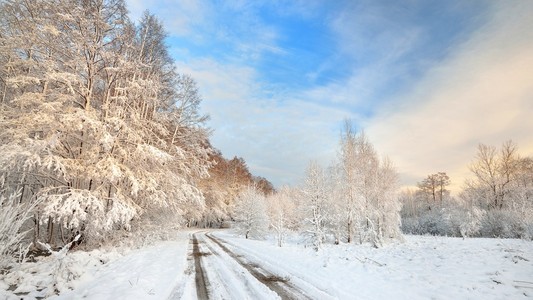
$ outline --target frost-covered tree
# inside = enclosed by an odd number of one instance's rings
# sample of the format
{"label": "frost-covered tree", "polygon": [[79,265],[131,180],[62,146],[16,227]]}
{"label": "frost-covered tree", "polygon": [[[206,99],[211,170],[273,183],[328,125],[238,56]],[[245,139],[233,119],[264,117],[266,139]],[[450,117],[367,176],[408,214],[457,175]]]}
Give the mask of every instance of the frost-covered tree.
{"label": "frost-covered tree", "polygon": [[324,169],[316,162],[310,162],[306,172],[305,182],[301,189],[300,195],[302,199],[301,203],[303,212],[304,220],[303,226],[306,234],[310,237],[312,244],[317,251],[326,240],[327,227],[327,223],[329,219],[328,212],[328,196],[329,190],[327,182],[327,178]]}
{"label": "frost-covered tree", "polygon": [[483,190],[487,202],[486,204],[488,209],[501,209],[509,206],[509,197],[511,196],[512,182],[519,170],[519,158],[516,146],[512,141],[505,142],[499,152],[495,147],[480,144],[475,159],[470,166],[470,169],[475,176],[475,180],[469,182],[474,188]]}
{"label": "frost-covered tree", "polygon": [[250,237],[260,237],[265,233],[268,228],[269,222],[267,210],[267,205],[265,196],[261,193],[253,186],[249,186],[240,193],[236,200],[235,209],[235,219],[238,230],[244,235],[247,240]]}
{"label": "frost-covered tree", "polygon": [[295,217],[295,207],[293,191],[288,187],[283,187],[277,192],[268,196],[267,201],[268,213],[270,222],[270,226],[276,233],[278,246],[282,247],[284,241],[287,233],[290,229],[295,227],[297,221]]}
{"label": "frost-covered tree", "polygon": [[364,132],[358,133],[353,127],[350,121],[346,121],[341,137],[339,159],[337,165],[338,171],[337,180],[341,182],[335,186],[341,196],[336,196],[341,202],[341,209],[344,213],[342,217],[345,221],[347,242],[352,242],[356,232],[359,237],[359,243],[368,241],[378,246],[386,239],[400,237],[400,211],[401,205],[396,197],[397,187],[397,173],[388,159],[379,159],[377,153]]}
{"label": "frost-covered tree", "polygon": [[[36,202],[28,202],[20,203],[19,200],[21,195],[20,191],[7,195],[6,196],[5,192],[0,190],[0,273],[7,269],[14,259],[14,253],[19,249],[19,244],[25,236],[26,232],[22,231],[23,225],[30,217]],[[0,189],[2,186],[0,183]]]}
{"label": "frost-covered tree", "polygon": [[[213,164],[209,169],[209,177],[198,180],[198,185],[205,198],[205,211],[197,211],[201,216],[186,215],[190,226],[202,226],[213,227],[222,225],[223,222],[233,220],[235,216],[234,211],[236,200],[240,193],[251,185],[255,186],[260,193],[266,196],[272,194],[274,190],[272,184],[265,178],[253,176],[249,171],[243,158],[239,158],[235,157],[229,160],[224,158],[219,150],[214,150],[209,156]],[[207,141],[206,147],[211,148]]]}
{"label": "frost-covered tree", "polygon": [[[193,79],[177,75],[164,43],[164,35],[160,22],[147,13],[138,26],[128,20],[123,0],[65,1],[25,1],[13,0],[0,3],[2,17],[0,32],[0,65],[3,85],[0,130],[0,173],[5,177],[8,190],[23,189],[21,198],[37,198],[41,203],[35,215],[36,224],[45,223],[48,243],[58,236],[65,242],[79,231],[84,242],[105,240],[107,232],[118,229],[128,229],[143,216],[153,215],[158,211],[174,212],[176,217],[204,209],[204,197],[196,185],[197,180],[208,175],[210,148],[204,147],[208,133],[203,126],[204,118],[197,112],[199,99]],[[38,224],[35,232],[39,240],[42,233]]]}

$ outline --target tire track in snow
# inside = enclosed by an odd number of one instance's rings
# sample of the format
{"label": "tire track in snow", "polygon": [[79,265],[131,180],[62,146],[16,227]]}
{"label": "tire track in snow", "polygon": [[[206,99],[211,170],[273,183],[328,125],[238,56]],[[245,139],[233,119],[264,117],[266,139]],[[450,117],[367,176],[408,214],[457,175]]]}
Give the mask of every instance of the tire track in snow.
{"label": "tire track in snow", "polygon": [[195,269],[195,277],[197,297],[199,299],[209,299],[209,296],[207,288],[208,284],[206,277],[202,268],[201,260],[201,256],[206,254],[200,252],[197,239],[195,234],[192,235],[193,253]]}
{"label": "tire track in snow", "polygon": [[214,299],[249,299],[260,300],[279,299],[279,296],[273,291],[254,277],[249,271],[245,269],[236,261],[204,235],[198,237],[200,250],[213,255],[206,256],[202,259],[204,270],[210,284],[209,287],[210,296]]}
{"label": "tire track in snow", "polygon": [[248,271],[253,276],[260,282],[279,295],[283,299],[312,299],[305,294],[305,293],[288,282],[288,279],[277,276],[263,269],[257,265],[246,261],[242,256],[235,253],[230,250],[218,239],[208,234],[204,234],[232,258]]}

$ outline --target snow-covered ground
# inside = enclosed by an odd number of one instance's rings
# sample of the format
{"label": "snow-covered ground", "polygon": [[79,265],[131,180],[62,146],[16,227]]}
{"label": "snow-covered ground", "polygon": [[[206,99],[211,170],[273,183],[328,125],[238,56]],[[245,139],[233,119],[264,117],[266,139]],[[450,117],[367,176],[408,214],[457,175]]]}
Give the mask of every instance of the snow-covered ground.
{"label": "snow-covered ground", "polygon": [[263,264],[268,269],[289,277],[291,281],[309,283],[338,299],[517,299],[533,297],[533,242],[518,240],[486,239],[473,238],[469,239],[422,236],[405,236],[407,241],[377,249],[367,246],[341,245],[326,245],[318,252],[300,245],[291,244],[280,248],[276,246],[274,241],[261,241],[245,240],[227,233],[220,232],[215,234],[229,242],[235,250]]}
{"label": "snow-covered ground", "polygon": [[[195,299],[197,291],[195,281],[194,258],[200,259],[208,283],[207,290],[210,297],[215,299],[240,298],[277,298],[276,294],[262,285],[252,273],[256,268],[261,273],[275,276],[308,297],[314,299],[518,299],[533,298],[533,242],[518,240],[486,239],[468,239],[421,236],[406,236],[406,241],[376,249],[369,246],[341,245],[326,245],[318,252],[306,247],[296,239],[281,248],[271,238],[261,241],[244,239],[235,235],[230,231],[210,231],[215,239],[209,238],[203,230],[195,234],[198,240],[197,254],[193,256],[192,231],[178,233],[175,240],[158,242],[154,245],[130,251],[123,255],[98,252],[70,252],[65,259],[59,276],[55,278],[44,274],[53,274],[52,269],[59,268],[43,258],[40,264],[27,263],[22,268],[26,273],[37,272],[18,284],[18,292],[30,291],[24,298],[31,299],[47,291],[36,292],[34,286],[49,286],[55,282],[63,292],[58,296],[50,297],[57,299]],[[20,299],[7,290],[14,277],[11,275],[0,280],[0,299]],[[67,283],[64,279],[70,277],[76,279]],[[243,266],[243,261],[255,269]]]}

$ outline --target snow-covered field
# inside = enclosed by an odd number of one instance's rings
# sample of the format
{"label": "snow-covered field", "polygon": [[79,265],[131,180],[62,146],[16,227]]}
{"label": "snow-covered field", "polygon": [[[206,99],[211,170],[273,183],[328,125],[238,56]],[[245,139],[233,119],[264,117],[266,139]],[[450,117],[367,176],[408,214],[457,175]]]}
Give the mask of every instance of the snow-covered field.
{"label": "snow-covered field", "polygon": [[469,239],[422,236],[406,236],[405,242],[378,249],[367,246],[339,245],[327,245],[318,253],[308,248],[292,244],[282,248],[276,247],[274,242],[246,240],[224,233],[216,233],[242,252],[282,274],[286,274],[294,281],[305,281],[339,299],[516,299],[533,297],[533,243],[520,240],[480,239]]}
{"label": "snow-covered field", "polygon": [[[369,246],[341,245],[326,245],[318,252],[306,247],[295,239],[280,249],[273,240],[246,240],[228,231],[211,231],[213,238],[206,237],[204,230],[196,233],[199,254],[193,256],[192,231],[184,231],[176,235],[176,240],[159,242],[154,245],[130,251],[122,255],[98,251],[89,253],[74,252],[67,255],[58,276],[54,277],[51,269],[59,267],[42,258],[40,265],[27,262],[21,269],[28,273],[37,272],[18,284],[18,292],[31,292],[23,298],[31,299],[41,295],[55,282],[63,292],[54,299],[196,299],[194,258],[200,258],[206,278],[208,295],[213,299],[242,298],[277,298],[276,294],[265,287],[242,265],[243,261],[266,274],[273,274],[311,299],[518,299],[533,298],[533,242],[518,240],[486,239],[468,239],[421,236],[406,236],[404,243],[391,244],[377,250]],[[10,275],[0,280],[0,299],[21,299],[7,291],[15,276]],[[42,292],[35,291],[35,286],[41,286]],[[67,283],[65,278],[76,278]]]}

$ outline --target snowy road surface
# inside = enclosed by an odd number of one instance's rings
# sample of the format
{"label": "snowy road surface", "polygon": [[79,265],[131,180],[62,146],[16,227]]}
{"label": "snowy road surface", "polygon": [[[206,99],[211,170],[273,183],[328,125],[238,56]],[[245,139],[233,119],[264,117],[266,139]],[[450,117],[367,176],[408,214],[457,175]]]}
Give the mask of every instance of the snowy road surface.
{"label": "snowy road surface", "polygon": [[[181,299],[388,299],[533,299],[533,242],[513,239],[454,238],[423,236],[405,236],[406,240],[377,249],[364,245],[325,245],[317,252],[296,236],[290,237],[281,249],[272,238],[261,240],[248,240],[229,231],[192,229],[173,233],[172,239],[136,249],[115,253],[98,250],[88,252],[78,251],[70,253],[61,268],[61,278],[71,278],[67,281],[58,281],[54,287],[61,289],[61,294],[50,298],[63,299],[152,299],[156,300]],[[50,264],[26,263],[21,270],[25,272],[24,281],[0,283],[0,299],[21,299],[7,291],[8,286],[15,283],[19,292],[26,292],[26,299],[35,299],[39,293],[33,290],[44,281],[52,280]],[[43,257],[46,262],[51,257]]]}
{"label": "snowy road surface", "polygon": [[224,241],[206,232],[194,234],[192,238],[196,277],[196,287],[198,298],[205,299],[206,294],[209,299],[313,299],[308,294],[310,289],[315,289],[314,294],[319,293],[322,299],[333,298],[311,286],[305,286],[306,291],[292,283],[289,278],[280,276],[268,270],[258,262],[243,254],[238,254]]}

